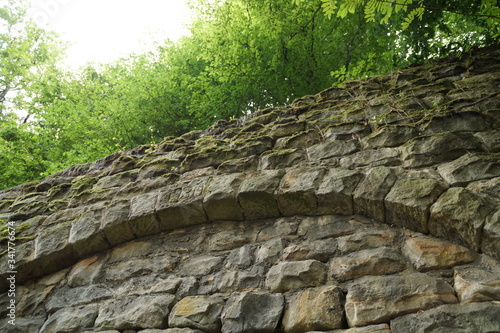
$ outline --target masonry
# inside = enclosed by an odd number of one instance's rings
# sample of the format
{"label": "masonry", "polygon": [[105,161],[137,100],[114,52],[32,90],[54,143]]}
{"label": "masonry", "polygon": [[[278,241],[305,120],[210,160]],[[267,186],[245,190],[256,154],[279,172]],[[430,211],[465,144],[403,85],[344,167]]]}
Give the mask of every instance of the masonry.
{"label": "masonry", "polygon": [[[117,152],[98,161],[72,167],[47,178],[0,192],[0,219],[13,226],[15,250],[7,251],[7,240],[2,240],[0,314],[1,332],[141,332],[145,333],[164,332],[285,332],[500,332],[500,47],[474,50],[459,57],[430,62],[360,81],[352,81],[294,101],[291,105],[266,109],[237,120],[219,122],[204,131],[197,131],[125,152]],[[15,326],[9,316],[11,302],[15,303]],[[15,297],[10,297],[11,279],[15,271]]]}

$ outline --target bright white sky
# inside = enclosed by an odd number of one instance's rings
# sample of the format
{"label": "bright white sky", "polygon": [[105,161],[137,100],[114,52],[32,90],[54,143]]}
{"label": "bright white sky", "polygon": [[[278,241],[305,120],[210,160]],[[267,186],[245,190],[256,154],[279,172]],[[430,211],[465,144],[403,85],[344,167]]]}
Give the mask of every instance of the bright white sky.
{"label": "bright white sky", "polygon": [[156,41],[160,42],[168,39],[175,40],[189,32],[185,26],[189,19],[189,11],[186,5],[186,0],[30,0],[34,7],[29,13],[30,17],[42,26],[58,32],[63,40],[69,41],[72,45],[67,52],[68,57],[67,64],[74,68],[81,66],[88,62],[109,62],[131,53],[140,53],[144,51]]}

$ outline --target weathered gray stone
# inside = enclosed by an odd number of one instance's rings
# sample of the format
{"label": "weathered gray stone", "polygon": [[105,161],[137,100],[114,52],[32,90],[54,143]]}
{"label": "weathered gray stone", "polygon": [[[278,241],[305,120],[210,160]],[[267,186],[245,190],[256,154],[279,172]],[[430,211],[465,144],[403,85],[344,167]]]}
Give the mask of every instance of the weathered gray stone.
{"label": "weathered gray stone", "polygon": [[227,302],[222,315],[222,333],[242,333],[246,332],[263,333],[272,333],[276,330],[284,308],[284,299],[282,294],[274,294],[262,292],[244,292],[239,294],[233,294]]}
{"label": "weathered gray stone", "polygon": [[210,177],[199,177],[193,179],[184,181],[168,186],[160,191],[156,206],[156,210],[160,220],[160,226],[162,230],[167,230],[199,224],[207,222],[208,218],[203,207],[203,198],[209,183]]}
{"label": "weathered gray stone", "polygon": [[371,149],[385,147],[395,147],[399,146],[403,144],[417,135],[418,135],[418,128],[414,126],[385,126],[365,137],[361,139],[361,146],[365,149]]}
{"label": "weathered gray stone", "polygon": [[395,276],[373,276],[360,278],[348,286],[348,290],[345,307],[346,315],[349,326],[363,326],[371,324],[383,323],[402,315],[423,310],[443,304],[457,303],[453,288],[443,281],[434,278],[422,273],[414,273],[414,274]]}
{"label": "weathered gray stone", "polygon": [[354,219],[350,219],[345,217],[331,216],[327,215],[311,218],[304,218],[301,222],[297,231],[298,234],[313,240],[318,239],[323,239],[333,237],[338,237],[352,234],[364,226],[362,223]]}
{"label": "weathered gray stone", "polygon": [[101,220],[101,211],[98,206],[97,208],[90,207],[88,211],[71,223],[71,228],[69,236],[69,243],[72,244],[74,249],[80,258],[83,258],[90,254],[107,249],[110,245],[107,240],[104,233],[100,230]]}
{"label": "weathered gray stone", "polygon": [[335,169],[329,169],[319,186],[319,187],[316,193],[318,204],[317,212],[321,215],[339,214],[342,215],[350,215],[354,213],[353,202],[353,192],[364,175],[360,172],[355,170]]}
{"label": "weathered gray stone", "polygon": [[244,220],[243,210],[239,204],[237,195],[238,195],[239,188],[245,176],[241,173],[213,177],[203,201],[204,208],[209,220],[212,221],[227,220],[240,221]]}
{"label": "weathered gray stone", "polygon": [[178,268],[178,271],[181,276],[188,276],[192,275],[196,276],[201,275],[205,275],[209,274],[222,265],[223,259],[222,257],[213,256],[207,255],[203,255],[190,258],[182,263]]}
{"label": "weathered gray stone", "polygon": [[487,254],[500,260],[500,209],[489,218],[488,218],[482,232],[482,239],[481,248],[482,252]]}
{"label": "weathered gray stone", "polygon": [[492,131],[475,133],[475,136],[480,139],[483,145],[484,150],[490,153],[499,153],[500,151],[500,130],[497,129]]}
{"label": "weathered gray stone", "polygon": [[367,249],[389,246],[394,246],[397,239],[398,233],[394,230],[391,229],[387,228],[371,228],[367,230],[361,230],[351,235],[343,236],[336,239],[337,247],[338,251],[342,254],[344,254]]}
{"label": "weathered gray stone", "polygon": [[470,267],[459,267],[455,268],[454,279],[454,286],[460,303],[492,301],[500,301],[500,266],[489,267],[479,266],[474,266]]}
{"label": "weathered gray stone", "polygon": [[343,301],[343,295],[341,289],[335,286],[324,286],[316,288],[303,290],[293,295],[288,298],[282,322],[283,324],[284,332],[291,333],[301,333],[312,330],[328,330],[342,327],[344,314]]}
{"label": "weathered gray stone", "polygon": [[259,246],[255,253],[255,262],[258,264],[273,264],[277,262],[280,256],[281,251],[284,249],[286,243],[283,239],[278,237],[279,238],[273,238],[267,241]]}
{"label": "weathered gray stone", "polygon": [[296,234],[300,222],[302,218],[295,216],[291,217],[279,218],[272,224],[260,230],[257,236],[257,241],[266,241],[273,238]]}
{"label": "weathered gray stone", "polygon": [[404,270],[406,267],[399,254],[391,248],[383,247],[382,248],[370,249],[354,252],[346,256],[338,257],[333,258],[330,262],[330,271],[333,277],[342,281],[349,280],[368,275],[381,275],[392,274]]}
{"label": "weathered gray stone", "polygon": [[270,268],[266,277],[266,286],[272,290],[280,292],[307,287],[315,287],[320,285],[325,281],[326,275],[326,266],[322,263],[316,260],[304,260],[306,261],[281,262]]}
{"label": "weathered gray stone", "polygon": [[100,272],[103,265],[103,260],[99,260],[99,257],[95,256],[83,260],[75,264],[68,275],[68,286],[73,287],[94,284]]}
{"label": "weathered gray stone", "polygon": [[90,305],[88,306],[84,306],[72,308],[62,308],[51,315],[40,329],[40,333],[57,333],[76,332],[81,331],[85,328],[92,327],[96,319],[98,312],[98,307],[95,305]]}
{"label": "weathered gray stone", "polygon": [[151,296],[147,295],[145,296],[129,297],[114,299],[101,304],[99,308],[99,313],[94,326],[100,329],[115,329],[119,330],[149,328],[165,328],[169,311],[174,302],[175,297],[172,295],[163,295]]}
{"label": "weathered gray stone", "polygon": [[111,204],[104,209],[101,219],[101,228],[105,235],[109,243],[113,246],[134,239],[135,236],[128,222],[128,218],[130,211],[130,204],[128,200],[121,200],[123,201],[118,201]]}
{"label": "weathered gray stone", "polygon": [[15,326],[8,322],[11,320],[8,316],[4,319],[0,320],[0,331],[7,333],[39,333],[41,328],[46,320],[46,316],[36,316],[32,317],[16,317]]}
{"label": "weathered gray stone", "polygon": [[491,129],[491,122],[481,114],[476,112],[461,112],[459,113],[454,113],[450,115],[433,118],[425,127],[425,133],[430,134],[446,132],[479,132]]}
{"label": "weathered gray stone", "polygon": [[375,219],[384,222],[385,220],[384,199],[398,178],[396,170],[383,166],[380,167],[375,167],[369,170],[366,176],[358,185],[353,195],[355,212]]}
{"label": "weathered gray stone", "polygon": [[219,231],[209,238],[206,244],[206,249],[210,251],[214,251],[229,250],[237,248],[251,242],[255,237],[256,230],[242,222],[241,223],[237,223],[230,221],[225,222],[221,222],[220,225],[222,227]]}
{"label": "weathered gray stone", "polygon": [[294,166],[302,162],[307,160],[307,157],[305,149],[298,148],[300,149],[290,149],[274,151],[268,153],[264,153],[261,159],[261,169],[265,170],[268,169],[273,169],[284,168]]}
{"label": "weathered gray stone", "polygon": [[402,248],[403,253],[410,261],[413,266],[419,271],[426,271],[434,269],[439,269],[448,268],[457,265],[471,262],[477,258],[477,254],[474,252],[462,246],[457,245],[435,238],[420,236],[422,237],[409,238],[406,240]]}
{"label": "weathered gray stone", "polygon": [[500,206],[500,177],[490,179],[473,182],[467,185],[466,189],[471,191],[483,197],[489,201],[496,203]]}
{"label": "weathered gray stone", "polygon": [[380,166],[396,166],[401,165],[400,152],[398,148],[377,148],[379,149],[364,150],[345,157],[341,158],[340,163],[340,167],[350,169],[356,167],[369,166],[373,167]]}
{"label": "weathered gray stone", "polygon": [[69,266],[71,264],[77,261],[77,255],[72,246],[68,241],[70,231],[71,227],[71,223],[67,222],[63,222],[43,229],[41,233],[35,240],[35,259],[39,259],[40,264],[44,272],[48,274]]}
{"label": "weathered gray stone", "polygon": [[[205,333],[202,331],[197,329],[185,328],[171,328],[167,329],[149,329],[138,331],[138,333]],[[116,333],[120,333],[117,330]],[[98,333],[102,333],[104,332],[100,332]]]}
{"label": "weathered gray stone", "polygon": [[378,325],[373,325],[361,327],[355,327],[347,329],[335,330],[326,332],[324,331],[311,331],[306,333],[392,333],[388,324],[380,324]]}
{"label": "weathered gray stone", "polygon": [[397,318],[391,321],[391,329],[393,333],[459,333],[482,332],[500,332],[500,322],[498,318],[500,311],[500,304],[496,303],[469,303],[465,304],[444,305],[437,308],[428,310],[422,313],[412,314]]}
{"label": "weathered gray stone", "polygon": [[328,239],[323,239],[311,241],[305,241],[298,245],[291,245],[287,247],[283,250],[283,254],[280,260],[286,260],[295,261],[313,259],[323,262],[327,262],[332,255],[337,251],[337,243],[335,239],[330,238]]}
{"label": "weathered gray stone", "polygon": [[244,269],[249,267],[253,262],[253,254],[256,246],[250,245],[246,245],[241,247],[230,252],[230,253],[227,257],[225,265],[226,268],[233,268]]}
{"label": "weathered gray stone", "polygon": [[78,306],[101,301],[111,298],[113,294],[110,288],[102,285],[89,285],[72,288],[65,286],[55,290],[45,302],[46,310],[50,313],[69,306]]}
{"label": "weathered gray stone", "polygon": [[480,154],[466,154],[455,160],[441,165],[437,169],[441,176],[452,186],[463,186],[473,181],[492,178],[500,176],[500,156],[496,155]]}
{"label": "weathered gray stone", "polygon": [[215,333],[219,331],[220,316],[224,306],[224,302],[222,298],[218,297],[200,296],[188,296],[176,303],[169,315],[168,323],[170,327],[185,327],[199,329],[207,333]]}
{"label": "weathered gray stone", "polygon": [[453,160],[469,152],[479,150],[481,145],[478,139],[471,134],[465,133],[454,133],[447,132],[443,133],[439,133],[428,136],[423,136],[417,137],[401,147],[401,156],[403,160],[403,166],[406,168],[413,168],[431,165]]}
{"label": "weathered gray stone", "polygon": [[321,138],[319,134],[316,129],[310,129],[299,133],[295,133],[289,136],[277,139],[273,149],[289,149],[307,147],[314,145],[320,142]]}
{"label": "weathered gray stone", "polygon": [[238,195],[239,202],[244,212],[244,214],[247,220],[256,220],[265,218],[276,217],[280,215],[276,199],[276,192],[284,172],[280,170],[265,170],[262,172],[248,175],[241,185]]}
{"label": "weathered gray stone", "polygon": [[385,208],[386,223],[404,227],[416,231],[424,233],[428,233],[428,223],[430,208],[431,206],[447,188],[447,184],[431,179],[420,179],[404,178],[396,181],[396,182],[384,200]]}
{"label": "weathered gray stone", "polygon": [[122,281],[130,277],[154,273],[171,273],[177,265],[179,258],[168,254],[164,255],[158,256],[151,258],[145,258],[131,259],[127,261],[123,261],[110,266],[105,270],[104,278],[109,281],[116,281],[114,282]]}
{"label": "weathered gray stone", "polygon": [[487,217],[492,211],[492,207],[485,202],[483,198],[466,189],[454,187],[450,189],[442,195],[432,207],[430,211],[429,228],[430,233],[435,236],[447,239],[457,244],[468,247],[476,251],[480,251],[482,229]]}
{"label": "weathered gray stone", "polygon": [[317,201],[315,191],[318,186],[324,171],[323,169],[311,168],[301,168],[289,170],[284,176],[281,181],[278,193],[278,202],[281,213],[286,216],[301,215],[315,215],[317,212]]}
{"label": "weathered gray stone", "polygon": [[150,193],[139,195],[131,199],[130,206],[129,223],[135,235],[139,237],[160,233],[160,228],[159,219],[156,214],[155,207],[158,195],[157,191]]}
{"label": "weathered gray stone", "polygon": [[344,156],[359,150],[359,146],[356,141],[352,140],[346,141],[334,140],[323,143],[320,143],[307,148],[307,153],[309,157],[309,160],[318,160],[327,159],[338,156]]}

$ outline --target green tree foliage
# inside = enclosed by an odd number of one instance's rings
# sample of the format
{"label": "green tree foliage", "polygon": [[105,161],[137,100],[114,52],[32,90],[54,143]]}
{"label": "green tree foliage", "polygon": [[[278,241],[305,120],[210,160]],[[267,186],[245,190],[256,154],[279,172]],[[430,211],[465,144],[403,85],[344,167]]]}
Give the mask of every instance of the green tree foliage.
{"label": "green tree foliage", "polygon": [[[261,108],[289,103],[294,98],[314,93],[343,81],[381,73],[422,60],[464,50],[473,45],[487,45],[495,42],[498,31],[498,1],[419,0],[191,0],[194,16],[189,35],[176,42],[162,42],[153,50],[144,54],[132,55],[109,64],[90,64],[77,71],[69,71],[55,65],[63,47],[53,35],[38,28],[25,19],[21,0],[5,0],[9,4],[0,8],[0,188],[40,178],[74,164],[95,160],[113,152],[160,141],[166,136],[177,136],[191,130],[205,128],[217,120],[240,116]],[[28,115],[20,119],[12,110],[21,110]]]}

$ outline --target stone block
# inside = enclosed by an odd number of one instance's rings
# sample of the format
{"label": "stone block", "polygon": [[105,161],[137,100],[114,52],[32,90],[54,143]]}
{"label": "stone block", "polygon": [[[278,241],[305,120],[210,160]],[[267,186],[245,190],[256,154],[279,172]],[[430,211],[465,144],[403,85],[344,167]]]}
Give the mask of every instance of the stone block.
{"label": "stone block", "polygon": [[370,169],[363,180],[358,185],[353,194],[354,208],[355,213],[367,216],[375,219],[384,223],[385,219],[384,199],[391,189],[397,179],[397,170],[382,166],[379,167],[375,167]]}
{"label": "stone block", "polygon": [[283,168],[290,167],[300,164],[302,162],[307,161],[307,157],[306,150],[301,148],[296,149],[274,150],[263,154],[261,158],[260,167],[262,170]]}
{"label": "stone block", "polygon": [[427,136],[420,136],[408,142],[401,147],[401,156],[403,160],[403,166],[406,168],[414,168],[433,165],[453,160],[467,153],[479,150],[481,149],[481,142],[471,134],[467,133],[454,133],[446,132],[444,133],[439,133]]}
{"label": "stone block", "polygon": [[354,213],[353,200],[353,193],[356,187],[363,177],[362,173],[354,170],[338,169],[329,169],[323,178],[316,193],[318,204],[318,214],[323,215],[339,214],[340,215],[350,215]]}
{"label": "stone block", "polygon": [[39,333],[41,328],[46,320],[46,316],[34,316],[32,317],[16,317],[15,326],[10,323],[9,324],[10,318],[6,317],[5,319],[0,320],[0,331],[8,333]]}
{"label": "stone block", "polygon": [[500,153],[500,129],[499,129],[491,131],[475,133],[477,134],[474,135],[481,140],[483,147],[484,150],[490,153]]}
{"label": "stone block", "polygon": [[402,249],[403,254],[408,258],[411,263],[417,270],[422,272],[435,269],[443,269],[450,268],[453,266],[471,262],[477,258],[477,254],[467,248],[438,239],[429,237],[417,237],[407,239],[404,243]]}
{"label": "stone block", "polygon": [[437,170],[447,183],[451,186],[464,186],[471,182],[484,179],[488,179],[500,176],[500,158],[498,155],[478,154],[466,154],[453,161],[438,166]]}
{"label": "stone block", "polygon": [[48,274],[69,266],[78,260],[77,254],[68,240],[71,227],[70,221],[57,224],[46,227],[42,230],[40,235],[35,240],[35,259],[39,259],[40,265],[45,273]]}
{"label": "stone block", "polygon": [[[377,325],[373,325],[361,327],[355,327],[347,329],[339,329],[331,331],[328,331],[328,333],[391,333],[390,326],[387,324],[379,324]],[[310,331],[306,333],[324,333],[324,331]]]}
{"label": "stone block", "polygon": [[101,211],[100,207],[89,207],[89,209],[82,215],[71,223],[71,228],[69,236],[69,244],[71,244],[80,258],[84,258],[90,254],[104,250],[110,247],[110,245],[107,240],[104,233],[100,230],[101,222]]}
{"label": "stone block", "polygon": [[495,301],[500,301],[500,265],[490,267],[481,266],[461,267],[455,268],[454,277],[454,286],[460,303]]}
{"label": "stone block", "polygon": [[180,182],[167,186],[160,191],[156,206],[156,212],[160,219],[160,226],[162,230],[170,230],[182,227],[205,223],[208,219],[203,206],[203,198],[206,192],[211,177],[199,177],[193,179]]}
{"label": "stone block", "polygon": [[304,218],[301,222],[296,233],[302,236],[305,236],[309,239],[313,240],[337,237],[339,237],[352,234],[364,227],[363,223],[356,220],[341,216],[327,215],[324,216]]}
{"label": "stone block", "polygon": [[108,281],[112,281],[116,282],[124,280],[131,277],[155,273],[171,273],[175,268],[180,260],[178,257],[168,254],[164,255],[157,255],[151,258],[145,258],[131,259],[113,264],[106,267],[104,277]]}
{"label": "stone block", "polygon": [[393,333],[418,333],[467,332],[500,332],[500,321],[498,317],[500,312],[500,304],[496,303],[489,303],[475,303],[461,304],[445,305],[419,313],[406,315],[392,320],[390,325]]}
{"label": "stone block", "polygon": [[135,235],[139,237],[160,233],[160,228],[159,219],[156,213],[155,209],[158,193],[156,192],[153,192],[139,195],[131,199],[130,204],[129,223]]}
{"label": "stone block", "polygon": [[342,328],[344,315],[343,296],[341,289],[336,286],[324,286],[322,287],[306,289],[288,297],[282,323],[284,332],[289,333],[301,333],[316,330],[330,330],[338,328]]}
{"label": "stone block", "polygon": [[431,208],[430,212],[429,227],[430,233],[435,236],[444,238],[457,244],[465,246],[479,252],[481,245],[482,230],[488,216],[492,211],[493,208],[481,197],[464,188],[453,187],[443,194]]}
{"label": "stone block", "polygon": [[377,148],[379,149],[364,150],[341,158],[340,162],[340,166],[343,168],[350,169],[358,167],[369,166],[373,167],[380,166],[396,166],[401,165],[400,152],[398,148]]}
{"label": "stone block", "polygon": [[211,273],[217,269],[221,267],[223,261],[222,257],[206,255],[203,255],[190,258],[185,261],[179,266],[177,270],[181,276],[198,276],[207,275]]}
{"label": "stone block", "polygon": [[303,260],[305,261],[281,262],[276,265],[271,267],[266,276],[266,286],[273,291],[280,292],[296,289],[319,286],[325,281],[327,268],[324,264],[316,260]]}
{"label": "stone block", "polygon": [[115,299],[100,304],[98,316],[95,322],[95,327],[101,330],[111,329],[122,330],[132,329],[137,330],[149,328],[164,328],[166,327],[169,310],[172,306],[176,296],[166,294],[167,295],[151,295],[132,297],[134,296]]}
{"label": "stone block", "polygon": [[95,285],[90,285],[71,288],[64,286],[55,290],[48,298],[45,302],[45,305],[47,312],[52,313],[60,309],[70,307],[74,307],[92,303],[100,302],[113,297],[112,290],[105,286]]}
{"label": "stone block", "polygon": [[382,248],[370,249],[354,252],[346,256],[336,257],[330,261],[330,272],[333,277],[341,281],[350,280],[360,277],[370,275],[385,275],[399,272],[405,269],[406,265],[401,259],[400,255],[391,248],[383,247]]}
{"label": "stone block", "polygon": [[500,260],[500,210],[490,216],[485,224],[482,232],[482,236],[481,251],[499,260]]}
{"label": "stone block", "polygon": [[360,230],[351,235],[343,236],[336,239],[337,249],[341,254],[345,254],[357,251],[387,246],[389,247],[394,246],[397,240],[398,234],[395,230],[387,228],[377,229],[379,228],[372,228],[365,230]]}
{"label": "stone block", "polygon": [[318,187],[324,173],[324,169],[312,168],[299,168],[289,170],[282,178],[278,192],[278,202],[281,213],[286,216],[301,215],[316,215],[317,211],[317,201],[315,192]]}
{"label": "stone block", "polygon": [[347,320],[350,327],[355,326],[362,326],[387,322],[392,319],[408,313],[424,310],[444,304],[457,303],[457,299],[451,286],[444,282],[422,273],[408,274],[410,275],[365,277],[356,280],[348,286],[345,308]]}
{"label": "stone block", "polygon": [[279,321],[283,312],[284,306],[284,299],[283,295],[263,292],[254,292],[248,291],[241,293],[233,294],[227,302],[222,314],[222,333],[242,333],[246,332],[263,333],[273,333],[277,330]]}
{"label": "stone block", "polygon": [[170,327],[176,327],[181,328],[185,327],[190,328],[199,329],[206,333],[215,333],[219,332],[220,317],[225,303],[223,299],[219,297],[209,296],[188,296],[176,303],[169,315],[168,323]]}
{"label": "stone block", "polygon": [[404,126],[385,126],[381,128],[367,136],[361,139],[361,146],[366,150],[370,149],[374,149],[384,147],[397,147],[403,144],[417,135],[419,131],[417,127],[413,126]]}
{"label": "stone block", "polygon": [[386,223],[395,225],[423,233],[428,233],[428,223],[430,207],[448,187],[445,183],[432,179],[419,179],[405,178],[397,180],[384,200],[385,208]]}
{"label": "stone block", "polygon": [[97,304],[72,308],[63,308],[50,315],[47,320],[41,328],[39,332],[42,333],[55,333],[76,332],[81,331],[85,328],[92,327],[97,316],[98,310]]}
{"label": "stone block", "polygon": [[128,222],[128,218],[130,211],[130,203],[127,199],[122,201],[117,201],[112,203],[103,210],[101,218],[101,229],[109,243],[113,246],[134,239],[135,236]]}
{"label": "stone block", "polygon": [[346,141],[337,140],[333,140],[328,142],[320,143],[307,148],[307,152],[309,159],[313,161],[317,161],[325,159],[329,159],[333,157],[344,156],[352,153],[359,150],[359,146],[356,141],[352,140]]}
{"label": "stone block", "polygon": [[238,202],[238,192],[241,184],[244,178],[244,174],[240,173],[224,175],[214,177],[210,183],[203,201],[203,206],[210,221],[228,220],[231,221],[240,221],[244,220],[243,210]]}
{"label": "stone block", "polygon": [[242,183],[238,195],[238,199],[240,204],[243,209],[246,220],[255,220],[274,217],[278,217],[280,215],[276,198],[276,192],[284,172],[280,170],[265,170],[262,172],[248,175]]}
{"label": "stone block", "polygon": [[68,286],[73,287],[85,285],[90,285],[94,283],[97,277],[101,271],[103,264],[103,260],[99,260],[99,256],[95,256],[83,260],[74,265],[68,275]]}
{"label": "stone block", "polygon": [[276,237],[268,240],[260,245],[255,252],[255,263],[260,264],[268,265],[269,264],[273,264],[277,262],[280,256],[281,252],[284,248],[286,243],[285,240],[280,237]]}

